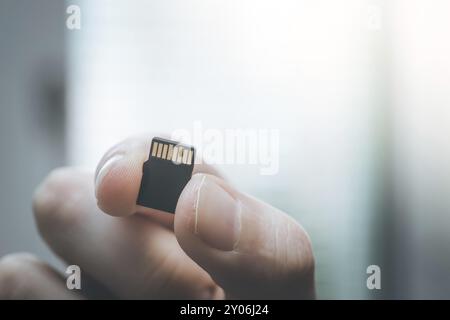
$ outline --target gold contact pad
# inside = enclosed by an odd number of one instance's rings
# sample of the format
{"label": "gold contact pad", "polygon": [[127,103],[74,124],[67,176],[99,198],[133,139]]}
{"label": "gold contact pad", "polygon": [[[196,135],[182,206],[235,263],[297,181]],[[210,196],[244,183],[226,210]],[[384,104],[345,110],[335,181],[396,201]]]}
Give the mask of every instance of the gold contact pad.
{"label": "gold contact pad", "polygon": [[158,143],[157,142],[153,142],[152,149],[152,155],[153,157],[156,156],[158,145]]}
{"label": "gold contact pad", "polygon": [[153,142],[152,147],[151,156],[154,157],[163,159],[179,163],[191,165],[193,161],[193,150],[185,148],[180,146],[176,146],[171,144],[167,144],[155,142]]}
{"label": "gold contact pad", "polygon": [[168,145],[166,144],[164,144],[162,154],[162,158],[165,159],[166,159],[167,152],[168,148]]}

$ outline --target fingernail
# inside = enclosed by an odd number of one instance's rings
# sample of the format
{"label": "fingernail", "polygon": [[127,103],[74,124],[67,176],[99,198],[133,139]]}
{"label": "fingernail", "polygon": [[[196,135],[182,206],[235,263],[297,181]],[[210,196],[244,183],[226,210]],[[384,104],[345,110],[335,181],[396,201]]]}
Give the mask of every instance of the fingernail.
{"label": "fingernail", "polygon": [[109,173],[111,168],[121,159],[123,158],[123,154],[115,154],[110,158],[106,161],[104,163],[100,169],[99,169],[95,179],[95,192],[96,198],[98,195],[98,189],[102,182],[105,176]]}
{"label": "fingernail", "polygon": [[214,248],[225,251],[230,251],[234,249],[239,239],[241,226],[240,223],[240,202],[235,199],[211,178],[203,174],[198,188],[195,209],[194,233],[198,235],[204,242]]}

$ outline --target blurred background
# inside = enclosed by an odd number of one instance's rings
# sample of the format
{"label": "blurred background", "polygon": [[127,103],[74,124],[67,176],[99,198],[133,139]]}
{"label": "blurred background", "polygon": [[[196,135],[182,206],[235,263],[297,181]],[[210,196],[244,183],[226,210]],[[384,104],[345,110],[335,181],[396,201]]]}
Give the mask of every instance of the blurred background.
{"label": "blurred background", "polygon": [[[318,296],[325,299],[450,298],[450,40],[450,2],[417,0],[310,0],[114,1],[0,0],[0,176],[0,255],[18,251],[32,252],[61,268],[63,264],[48,250],[38,236],[31,211],[31,198],[34,189],[52,168],[64,165],[86,166],[93,170],[106,149],[127,136],[147,131],[168,132],[179,129],[192,129],[194,121],[200,121],[205,129],[275,129],[280,131],[280,166],[277,175],[263,176],[254,165],[228,165],[221,168],[238,187],[288,212],[306,228],[312,239],[316,259]],[[381,290],[368,290],[366,268],[373,263],[381,267]],[[66,26],[68,5],[78,5],[81,10],[81,29],[70,30]]]}

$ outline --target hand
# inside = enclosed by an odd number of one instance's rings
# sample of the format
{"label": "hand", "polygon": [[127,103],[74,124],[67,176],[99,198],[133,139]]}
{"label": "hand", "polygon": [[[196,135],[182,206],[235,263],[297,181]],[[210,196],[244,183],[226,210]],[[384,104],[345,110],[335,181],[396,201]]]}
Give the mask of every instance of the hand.
{"label": "hand", "polygon": [[39,231],[52,250],[67,263],[79,265],[82,271],[82,293],[66,289],[65,280],[50,267],[36,258],[23,254],[7,256],[0,261],[0,298],[82,298],[90,295],[84,278],[93,279],[117,298],[160,299],[184,298],[191,299],[258,298],[293,299],[315,297],[314,278],[314,261],[310,241],[304,229],[291,217],[261,201],[238,191],[213,168],[204,164],[195,165],[192,178],[182,192],[174,215],[152,209],[135,206],[142,173],[142,164],[147,158],[151,139],[133,138],[119,144],[106,153],[94,174],[71,168],[58,169],[51,173],[36,191],[34,199],[34,212]]}

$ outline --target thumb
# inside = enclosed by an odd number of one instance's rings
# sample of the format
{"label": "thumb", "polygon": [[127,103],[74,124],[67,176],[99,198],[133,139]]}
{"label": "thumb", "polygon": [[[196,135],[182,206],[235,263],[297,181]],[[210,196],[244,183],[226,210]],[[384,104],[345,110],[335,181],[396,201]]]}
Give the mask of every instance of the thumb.
{"label": "thumb", "polygon": [[195,174],[181,194],[176,210],[174,227],[178,242],[186,253],[209,273],[216,283],[224,289],[228,298],[268,298],[283,299],[314,298],[314,260],[309,237],[301,226],[286,214],[254,198],[239,192],[222,179],[206,174]]}

